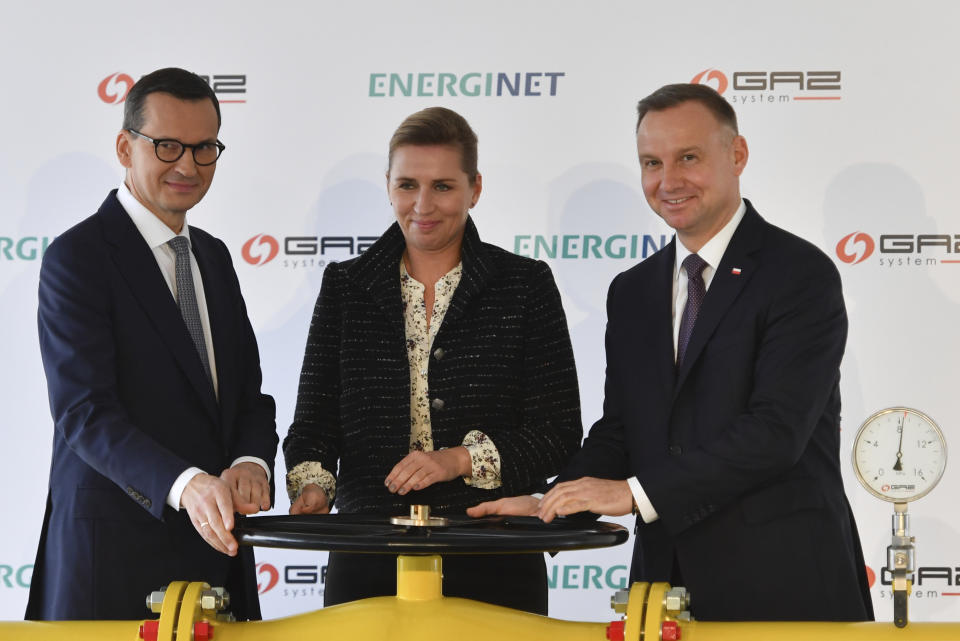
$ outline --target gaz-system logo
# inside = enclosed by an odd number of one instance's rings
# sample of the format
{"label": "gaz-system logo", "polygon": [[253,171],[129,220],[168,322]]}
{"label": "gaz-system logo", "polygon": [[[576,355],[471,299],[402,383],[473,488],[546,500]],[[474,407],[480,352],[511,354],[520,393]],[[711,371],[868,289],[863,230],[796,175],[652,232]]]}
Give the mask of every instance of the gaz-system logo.
{"label": "gaz-system logo", "polygon": [[131,89],[135,82],[132,77],[125,73],[117,72],[108,76],[101,81],[98,87],[98,95],[103,102],[110,104],[118,104],[124,102],[130,89]]}
{"label": "gaz-system logo", "polygon": [[757,103],[789,103],[795,101],[832,101],[841,99],[841,70],[817,71],[786,70],[782,71],[734,71],[731,77],[717,68],[706,68],[692,77],[690,83],[709,85],[734,104]]}
{"label": "gaz-system logo", "polygon": [[275,237],[265,234],[259,234],[246,241],[242,247],[241,252],[243,259],[248,263],[252,265],[259,266],[266,264],[275,258],[279,252],[279,244]]}
{"label": "gaz-system logo", "polygon": [[864,233],[858,231],[847,235],[840,239],[836,246],[836,253],[839,259],[845,263],[852,264],[857,264],[862,262],[868,258],[873,254],[875,247],[875,243],[872,237]]}

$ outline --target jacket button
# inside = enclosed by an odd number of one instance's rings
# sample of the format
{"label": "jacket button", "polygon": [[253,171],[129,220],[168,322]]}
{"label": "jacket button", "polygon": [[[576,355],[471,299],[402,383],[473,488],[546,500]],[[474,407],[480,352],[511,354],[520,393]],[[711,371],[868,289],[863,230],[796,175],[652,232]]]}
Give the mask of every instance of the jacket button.
{"label": "jacket button", "polygon": [[442,410],[446,404],[442,399],[436,398],[432,400],[431,405],[432,408],[438,410]]}
{"label": "jacket button", "polygon": [[443,357],[445,352],[442,348],[438,348],[434,350],[433,355],[436,360],[441,360]]}
{"label": "jacket button", "polygon": [[673,445],[669,447],[669,454],[672,456],[680,456],[682,453],[682,447],[678,445]]}

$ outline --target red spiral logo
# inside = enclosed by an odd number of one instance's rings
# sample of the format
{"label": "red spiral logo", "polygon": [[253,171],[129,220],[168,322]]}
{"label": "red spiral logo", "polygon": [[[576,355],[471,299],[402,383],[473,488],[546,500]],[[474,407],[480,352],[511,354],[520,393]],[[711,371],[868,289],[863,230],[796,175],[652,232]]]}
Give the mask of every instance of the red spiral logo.
{"label": "red spiral logo", "polygon": [[241,253],[244,260],[251,265],[261,266],[269,262],[275,258],[279,251],[279,243],[274,237],[264,234],[258,234],[247,241],[242,247]]}
{"label": "red spiral logo", "polygon": [[836,253],[839,259],[845,263],[852,264],[857,264],[867,259],[874,251],[875,247],[875,243],[871,236],[865,233],[857,231],[847,235],[840,239],[836,246]]}
{"label": "red spiral logo", "polygon": [[125,73],[117,72],[108,76],[101,81],[98,87],[98,95],[103,102],[110,104],[117,104],[121,103],[125,100],[130,89],[134,84],[133,78]]}
{"label": "red spiral logo", "polygon": [[706,69],[695,75],[691,81],[692,84],[702,84],[711,85],[715,80],[716,84],[713,88],[721,95],[725,92],[728,86],[728,80],[726,76],[722,71],[715,69]]}
{"label": "red spiral logo", "polygon": [[[268,563],[260,563],[256,565],[257,577],[257,584],[258,594],[264,594],[276,586],[279,580],[279,573],[276,567]],[[266,574],[266,582],[261,582],[261,576]]]}

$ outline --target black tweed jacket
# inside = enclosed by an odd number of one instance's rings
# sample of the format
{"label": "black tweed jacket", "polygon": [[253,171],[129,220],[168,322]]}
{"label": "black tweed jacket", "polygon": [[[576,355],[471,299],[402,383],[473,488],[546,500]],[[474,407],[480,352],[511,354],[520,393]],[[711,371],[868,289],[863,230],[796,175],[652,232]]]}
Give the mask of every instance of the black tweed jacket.
{"label": "black tweed jacket", "polygon": [[403,513],[412,502],[430,504],[437,513],[462,514],[466,508],[481,501],[542,490],[548,478],[558,473],[579,445],[582,434],[578,387],[572,350],[560,297],[548,265],[481,242],[474,223],[468,218],[462,250],[463,274],[432,348],[429,376],[432,430],[435,448],[459,446],[467,432],[478,428],[490,437],[501,455],[502,487],[494,490],[475,489],[459,478],[401,496],[390,494],[382,483],[392,467],[408,453],[410,429],[410,386],[398,265],[406,243],[396,222],[360,257],[326,266],[307,341],[294,419],[283,445],[287,470],[304,461],[318,461],[337,476],[336,509],[346,513]]}

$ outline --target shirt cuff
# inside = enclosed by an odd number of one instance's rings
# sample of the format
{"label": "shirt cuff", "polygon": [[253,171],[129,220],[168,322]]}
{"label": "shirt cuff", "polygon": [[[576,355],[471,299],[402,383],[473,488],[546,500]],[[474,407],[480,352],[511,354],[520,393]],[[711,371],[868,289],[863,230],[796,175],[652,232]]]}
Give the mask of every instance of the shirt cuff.
{"label": "shirt cuff", "polygon": [[487,490],[499,488],[502,484],[501,475],[500,455],[496,447],[486,434],[478,430],[472,430],[465,437],[461,445],[466,448],[471,458],[471,477],[462,477],[465,483],[478,489],[483,489]]}
{"label": "shirt cuff", "polygon": [[205,473],[202,469],[194,467],[190,467],[178,476],[171,487],[166,499],[166,503],[175,510],[179,511],[181,508],[180,501],[184,490],[187,485],[195,476]]}
{"label": "shirt cuff", "polygon": [[298,464],[288,471],[286,481],[288,496],[292,504],[299,497],[305,487],[310,484],[316,484],[326,493],[329,505],[332,507],[336,493],[336,479],[330,471],[324,469],[320,463],[315,461],[305,461]]}
{"label": "shirt cuff", "polygon": [[627,478],[627,481],[629,486],[639,513],[645,523],[651,523],[658,520],[659,516],[636,477]]}
{"label": "shirt cuff", "polygon": [[232,462],[230,467],[234,467],[240,463],[247,462],[251,462],[257,464],[265,471],[268,482],[271,480],[272,475],[265,461],[257,457],[249,456],[241,456]]}

